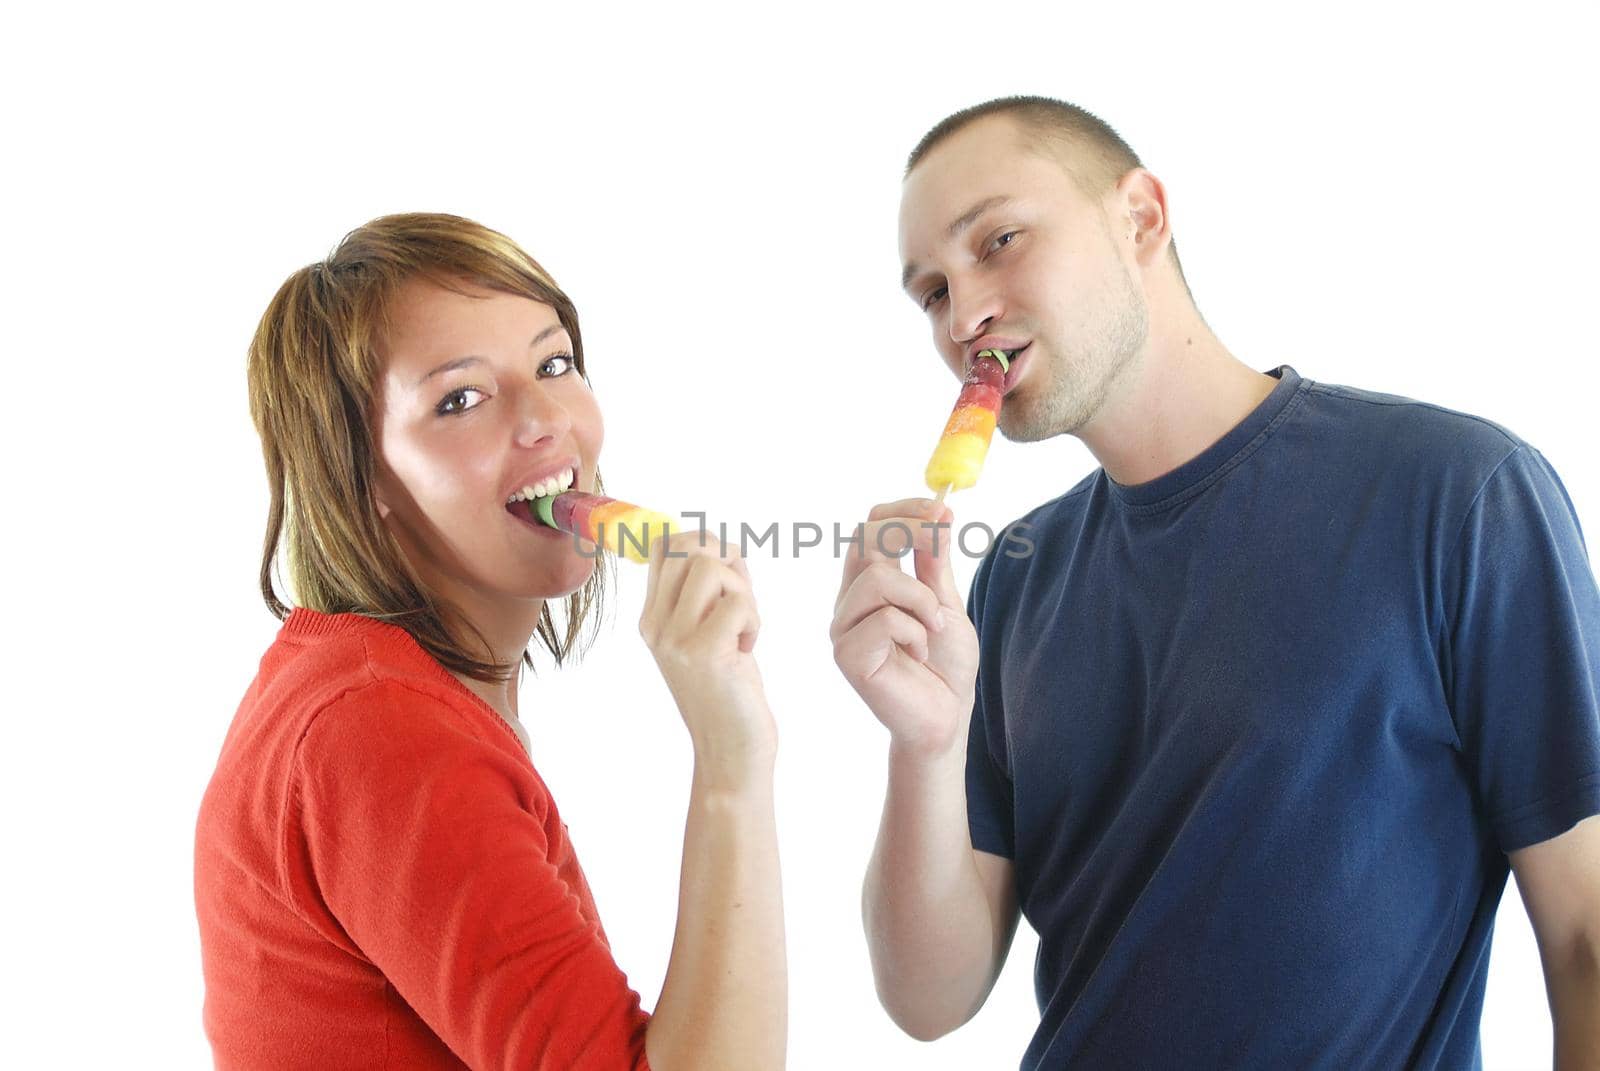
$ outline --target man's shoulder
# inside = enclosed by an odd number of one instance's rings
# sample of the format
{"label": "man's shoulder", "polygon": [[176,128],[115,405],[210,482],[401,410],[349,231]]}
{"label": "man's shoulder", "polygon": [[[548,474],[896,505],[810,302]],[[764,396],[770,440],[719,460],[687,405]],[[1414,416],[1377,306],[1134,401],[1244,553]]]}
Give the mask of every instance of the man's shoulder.
{"label": "man's shoulder", "polygon": [[1424,400],[1345,385],[1317,382],[1309,384],[1310,411],[1306,419],[1365,452],[1380,452],[1396,460],[1403,459],[1431,467],[1439,466],[1470,479],[1473,473],[1485,475],[1526,443],[1510,429],[1488,418]]}

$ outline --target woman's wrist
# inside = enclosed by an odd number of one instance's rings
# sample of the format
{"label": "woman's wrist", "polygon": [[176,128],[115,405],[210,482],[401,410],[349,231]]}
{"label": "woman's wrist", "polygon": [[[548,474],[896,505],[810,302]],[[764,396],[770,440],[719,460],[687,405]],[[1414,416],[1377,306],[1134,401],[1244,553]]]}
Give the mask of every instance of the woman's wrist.
{"label": "woman's wrist", "polygon": [[772,796],[775,776],[776,742],[752,747],[746,741],[733,748],[709,742],[704,746],[698,739],[695,743],[695,753],[692,791],[703,796],[719,796],[745,802]]}

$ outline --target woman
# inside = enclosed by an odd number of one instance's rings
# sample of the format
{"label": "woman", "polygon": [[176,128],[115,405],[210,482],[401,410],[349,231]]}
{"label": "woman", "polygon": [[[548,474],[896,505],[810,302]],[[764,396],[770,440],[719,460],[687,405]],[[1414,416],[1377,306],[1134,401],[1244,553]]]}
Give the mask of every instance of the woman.
{"label": "woman", "polygon": [[[646,1014],[613,959],[561,818],[533,763],[518,712],[517,679],[533,638],[562,664],[597,611],[606,571],[586,545],[529,521],[523,488],[599,488],[600,414],[587,382],[575,308],[542,268],[504,236],[454,216],[411,214],[379,218],[347,236],[328,260],[292,274],[267,309],[249,353],[250,396],[272,493],[260,583],[267,605],[284,621],[233,721],[198,817],[196,888],[206,986],[204,1021],[219,1068],[768,1068],[784,1064],[786,980],[772,789],[775,729],[752,653],[758,622],[747,571],[739,558],[682,533],[654,546],[640,626],[695,744],[674,952],[653,1017]],[[297,606],[281,602],[272,578],[281,541]]]}

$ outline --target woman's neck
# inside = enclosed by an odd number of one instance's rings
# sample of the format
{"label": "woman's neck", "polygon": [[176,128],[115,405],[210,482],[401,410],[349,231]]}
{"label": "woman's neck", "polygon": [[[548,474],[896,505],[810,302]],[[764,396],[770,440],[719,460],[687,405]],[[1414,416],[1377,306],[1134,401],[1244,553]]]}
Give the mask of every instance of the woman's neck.
{"label": "woman's neck", "polygon": [[485,604],[464,605],[469,600],[459,599],[453,600],[466,626],[458,630],[464,640],[476,648],[479,642],[488,644],[488,650],[483,653],[499,665],[510,669],[510,676],[505,680],[485,681],[458,673],[454,674],[471,691],[494,709],[514,728],[518,723],[517,695],[523,655],[536,631],[545,604],[543,599],[516,600]]}
{"label": "woman's neck", "polygon": [[490,706],[508,722],[514,725],[518,723],[517,685],[520,678],[520,666],[510,679],[503,681],[483,681],[452,670],[452,674],[470,691]]}

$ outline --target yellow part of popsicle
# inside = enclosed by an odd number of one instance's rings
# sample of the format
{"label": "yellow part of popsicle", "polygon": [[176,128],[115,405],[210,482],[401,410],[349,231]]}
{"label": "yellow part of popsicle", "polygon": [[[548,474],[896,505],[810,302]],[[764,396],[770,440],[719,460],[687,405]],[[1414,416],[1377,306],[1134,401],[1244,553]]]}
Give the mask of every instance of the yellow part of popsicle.
{"label": "yellow part of popsicle", "polygon": [[594,530],[591,540],[630,560],[641,564],[647,561],[650,544],[669,533],[676,525],[666,514],[617,500],[595,508],[589,515],[589,524]]}
{"label": "yellow part of popsicle", "polygon": [[969,488],[977,482],[989,445],[991,426],[988,435],[970,431],[946,435],[941,438],[927,467],[925,474],[927,486],[937,492],[948,488],[954,490]]}

